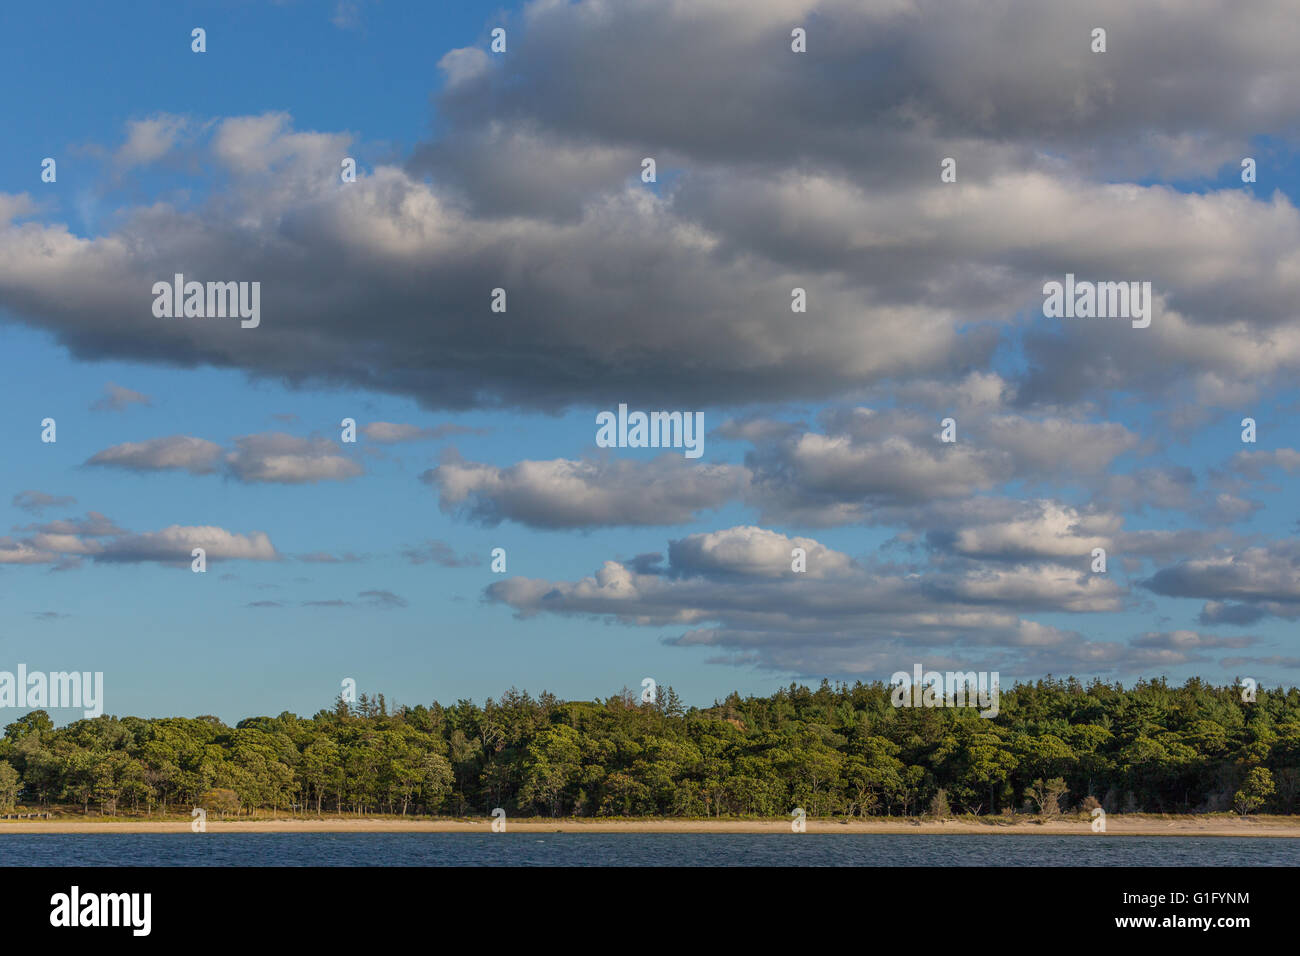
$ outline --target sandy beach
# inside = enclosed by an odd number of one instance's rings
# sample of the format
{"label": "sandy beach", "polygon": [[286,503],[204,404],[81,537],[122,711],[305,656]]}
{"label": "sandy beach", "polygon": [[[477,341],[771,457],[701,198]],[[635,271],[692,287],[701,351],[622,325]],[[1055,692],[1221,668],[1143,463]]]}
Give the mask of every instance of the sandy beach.
{"label": "sandy beach", "polygon": [[[977,821],[918,822],[878,820],[842,822],[808,819],[806,832],[817,834],[996,834],[1025,835],[1265,837],[1300,839],[1300,819],[1284,817],[1163,817],[1156,815],[1112,815],[1106,821],[1106,834],[1093,834],[1090,820],[1069,818],[1044,822],[1000,820]],[[490,833],[491,819],[416,819],[336,817],[207,821],[208,833]],[[521,818],[507,820],[507,832],[534,833],[683,833],[706,834],[747,833],[791,833],[789,820],[625,820]],[[46,820],[0,820],[0,836],[7,833],[103,834],[108,833],[191,833],[190,819],[116,821],[75,818]]]}

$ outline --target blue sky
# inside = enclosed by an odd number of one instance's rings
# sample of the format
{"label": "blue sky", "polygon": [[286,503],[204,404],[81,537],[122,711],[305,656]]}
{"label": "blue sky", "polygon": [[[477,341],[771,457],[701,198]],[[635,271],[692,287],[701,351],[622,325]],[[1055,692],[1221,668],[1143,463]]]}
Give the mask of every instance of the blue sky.
{"label": "blue sky", "polygon": [[[0,398],[6,528],[0,535],[0,669],[103,671],[109,713],[247,715],[327,707],[346,676],[400,704],[494,696],[512,686],[574,698],[604,697],[649,675],[698,705],[803,679],[884,679],[916,662],[1035,676],[1295,681],[1300,588],[1294,500],[1296,371],[1297,98],[1264,19],[1222,55],[1223,83],[1258,92],[1241,103],[1210,101],[1173,53],[1143,56],[1159,24],[1111,4],[1112,61],[1051,52],[1078,24],[1034,22],[1046,51],[1012,68],[998,49],[935,60],[947,32],[988,26],[972,6],[953,19],[821,3],[817,13],[704,2],[698,22],[639,3],[516,6],[246,2],[10,5],[0,12],[1,78],[12,91],[0,161]],[[1069,271],[1088,279],[1151,279],[1162,299],[1152,329],[1043,318],[1040,285]],[[172,276],[262,281],[264,318],[258,330],[152,317],[150,285]],[[595,412],[619,405],[705,412],[705,456],[595,446]],[[172,526],[268,536],[274,558],[216,557],[202,575],[177,558],[140,557],[140,541]],[[338,442],[346,418],[431,430],[416,440]],[[825,22],[806,55],[825,69],[790,66],[789,26]],[[178,437],[214,444],[180,468],[166,461]],[[107,535],[52,527],[96,513],[114,525]],[[781,567],[799,543],[813,559],[805,580]],[[339,157],[357,158],[360,182],[337,183]],[[959,183],[940,183],[939,158],[958,155]],[[790,286],[809,289],[809,314],[789,312]],[[509,313],[488,312],[489,289],[510,289]],[[1109,550],[1105,577],[1087,570],[1095,542]],[[497,25],[510,30],[506,55],[485,52]],[[940,418],[957,417],[958,444],[938,442]],[[657,156],[659,183],[639,181],[641,156]],[[288,460],[292,477],[268,481],[258,467]],[[1258,183],[1240,182],[1242,155],[1258,158]],[[57,158],[57,183],[40,182],[43,157]],[[40,443],[43,418],[58,420],[58,442]],[[507,574],[488,569],[494,547],[507,549]],[[207,53],[190,51],[192,27],[207,29]],[[1239,421],[1258,421],[1258,442],[1244,446]],[[1188,21],[1187,46],[1217,21]]]}

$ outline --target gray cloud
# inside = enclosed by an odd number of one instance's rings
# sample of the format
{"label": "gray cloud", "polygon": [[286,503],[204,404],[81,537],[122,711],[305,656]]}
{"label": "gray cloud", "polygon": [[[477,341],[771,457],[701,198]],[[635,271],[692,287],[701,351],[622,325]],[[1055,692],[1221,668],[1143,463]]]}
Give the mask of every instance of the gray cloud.
{"label": "gray cloud", "polygon": [[359,592],[358,597],[362,598],[369,606],[385,608],[403,608],[408,606],[408,601],[393,592],[385,590],[368,590]]}
{"label": "gray cloud", "polygon": [[[403,608],[408,606],[409,602],[400,596],[388,590],[367,590],[358,593],[357,597],[361,599],[361,605],[379,609]],[[300,602],[302,607],[339,608],[352,607],[357,606],[355,602],[342,599],[323,599]]]}
{"label": "gray cloud", "polygon": [[[763,528],[737,527],[670,542],[668,568],[658,568],[643,555],[631,564],[607,560],[594,575],[570,582],[514,577],[488,585],[484,596],[525,616],[543,613],[592,617],[652,628],[687,628],[669,642],[681,646],[713,645],[726,653],[719,660],[807,674],[888,674],[920,653],[954,655],[984,662],[988,669],[1051,665],[1112,669],[1155,660],[1163,651],[1083,640],[1077,633],[1020,617],[1013,608],[1083,612],[1113,610],[1120,593],[1117,585],[1060,568],[1005,568],[993,575],[970,572],[929,580],[900,566],[860,564],[818,542],[784,536]],[[808,573],[791,569],[790,549],[808,544]]]}
{"label": "gray cloud", "polygon": [[1215,603],[1206,606],[1201,614],[1211,620],[1221,620],[1226,623],[1245,623],[1250,617],[1250,612],[1237,611],[1218,602],[1230,601],[1254,607],[1269,614],[1293,620],[1300,616],[1300,541],[1278,541],[1262,546],[1223,550],[1207,558],[1189,559],[1156,572],[1144,585],[1155,593],[1166,596],[1206,598]]}
{"label": "gray cloud", "polygon": [[91,410],[110,411],[120,411],[134,404],[149,406],[153,403],[150,397],[142,393],[122,387],[110,382],[105,387],[105,395],[90,405]]}
{"label": "gray cloud", "polygon": [[1206,601],[1198,617],[1199,624],[1208,625],[1219,625],[1224,624],[1242,626],[1248,626],[1257,622],[1268,616],[1267,612],[1262,608],[1246,604],[1234,604],[1217,601]]}
{"label": "gray cloud", "polygon": [[117,563],[157,562],[166,564],[189,565],[192,560],[192,548],[204,548],[207,561],[238,560],[275,561],[280,557],[264,532],[236,533],[214,526],[184,526],[172,525],[160,531],[125,535],[112,539],[93,549],[91,555],[96,562]]}
{"label": "gray cloud", "polygon": [[[162,203],[124,210],[114,235],[85,240],[52,223],[0,228],[0,303],[53,334],[76,355],[238,368],[295,383],[344,384],[412,396],[428,407],[516,406],[543,409],[618,401],[710,405],[824,397],[918,377],[952,382],[989,363],[1028,309],[1027,369],[1016,391],[1024,404],[1109,396],[1116,388],[1181,393],[1221,406],[1300,368],[1300,338],[1287,332],[1300,284],[1287,252],[1300,244],[1300,215],[1284,198],[1237,188],[1189,194],[1124,182],[1154,175],[1207,176],[1234,166],[1260,131],[1293,140],[1300,113],[1287,3],[1256,1],[1245,16],[1224,0],[1170,17],[1113,0],[1080,12],[1031,2],[862,6],[840,0],[741,7],[719,0],[683,12],[636,0],[592,14],[592,4],[530,4],[513,27],[509,66],[477,49],[447,52],[438,108],[446,133],[415,151],[405,169],[384,164],[340,190],[336,162],[352,143],[349,134],[298,130],[284,113],[131,127],[139,163],[182,149],[231,180],[223,194],[189,206]],[[1043,280],[1071,271],[1083,277],[1149,278],[1163,302],[1151,329],[1085,321],[1056,328],[1036,319]],[[257,276],[263,285],[263,326],[236,334],[230,323],[154,319],[147,289],[179,270],[200,278]],[[654,191],[636,179],[642,155],[658,156],[661,179]],[[1089,53],[1089,32],[1099,19],[1109,23],[1111,50]],[[789,29],[797,21],[810,29],[810,53],[789,52]],[[959,158],[959,183],[938,182],[938,159]],[[487,311],[495,287],[510,294],[505,317]],[[809,313],[790,313],[790,290],[808,290]],[[31,211],[29,197],[5,197],[7,217]],[[366,348],[355,347],[355,315],[367,315]]]}
{"label": "gray cloud", "polygon": [[267,482],[287,484],[312,483],[327,480],[345,480],[363,474],[363,469],[359,464],[339,454],[339,445],[331,440],[299,438],[282,433],[266,433],[235,438],[236,450],[225,455],[225,463],[233,477],[246,482]]}
{"label": "gray cloud", "polygon": [[280,558],[268,536],[260,531],[245,533],[232,532],[217,526],[192,526],[172,525],[158,531],[136,533],[122,528],[103,514],[92,511],[82,518],[63,519],[25,526],[19,530],[31,533],[27,538],[0,537],[0,564],[47,564],[55,571],[79,567],[82,558],[104,563],[129,564],[150,562],[187,567],[191,564],[193,548],[204,548],[207,561],[238,560],[275,561]]}
{"label": "gray cloud", "polygon": [[215,443],[190,436],[177,435],[140,442],[132,442],[116,445],[95,454],[84,464],[89,465],[122,468],[135,471],[184,470],[192,474],[210,474],[217,471],[222,453],[221,447]]}
{"label": "gray cloud", "polygon": [[432,563],[444,567],[455,568],[478,566],[482,561],[474,555],[467,554],[458,556],[450,545],[441,540],[430,540],[418,547],[403,549],[402,554],[410,564],[417,565]]}
{"label": "gray cloud", "polygon": [[199,475],[223,471],[227,476],[240,481],[297,484],[329,480],[346,480],[364,473],[360,464],[339,454],[340,446],[331,440],[322,438],[302,438],[276,432],[237,437],[232,450],[226,451],[216,443],[195,437],[178,435],[141,442],[116,445],[97,453],[86,461],[87,465],[118,467],[134,471],[183,470]]}
{"label": "gray cloud", "polygon": [[383,444],[387,444],[423,440],[437,440],[467,434],[484,434],[484,429],[476,429],[449,423],[431,427],[422,427],[410,424],[379,422],[370,422],[360,428],[366,438]]}
{"label": "gray cloud", "polygon": [[46,508],[63,507],[76,503],[76,499],[69,496],[57,496],[34,490],[27,490],[15,494],[12,500],[12,505],[21,510],[34,514],[41,514]]}
{"label": "gray cloud", "polygon": [[1234,648],[1243,648],[1258,643],[1259,639],[1251,636],[1225,637],[1214,635],[1206,635],[1192,630],[1178,630],[1167,632],[1149,632],[1133,639],[1130,643],[1136,647],[1160,648],[1191,651],[1201,649]]}
{"label": "gray cloud", "polygon": [[336,563],[354,563],[366,560],[361,556],[348,552],[338,555],[327,552],[318,552],[297,555],[297,560],[306,563],[331,564]]}

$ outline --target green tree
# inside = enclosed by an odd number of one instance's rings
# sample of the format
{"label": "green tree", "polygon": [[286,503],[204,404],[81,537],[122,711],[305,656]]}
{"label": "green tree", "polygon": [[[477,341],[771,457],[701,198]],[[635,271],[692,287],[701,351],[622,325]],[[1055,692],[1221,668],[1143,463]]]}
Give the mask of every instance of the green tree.
{"label": "green tree", "polygon": [[0,811],[9,811],[14,808],[19,791],[19,774],[11,764],[6,761],[0,761]]}
{"label": "green tree", "polygon": [[1268,769],[1261,767],[1256,767],[1249,772],[1242,786],[1234,796],[1234,804],[1239,813],[1244,816],[1257,810],[1275,793],[1275,785],[1272,775]]}

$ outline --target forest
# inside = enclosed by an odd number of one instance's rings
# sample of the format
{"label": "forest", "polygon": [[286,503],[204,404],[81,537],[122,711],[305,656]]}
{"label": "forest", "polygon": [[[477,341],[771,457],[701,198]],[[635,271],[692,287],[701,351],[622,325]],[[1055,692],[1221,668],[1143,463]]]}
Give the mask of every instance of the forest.
{"label": "forest", "polygon": [[648,703],[626,689],[603,701],[567,701],[510,690],[495,701],[389,707],[383,695],[336,702],[308,719],[289,714],[244,719],[232,728],[214,717],[144,719],[103,715],[56,728],[46,711],[33,711],[6,726],[0,745],[0,809],[47,807],[103,815],[186,813],[194,806],[223,816],[272,813],[481,816],[500,806],[513,816],[787,817],[796,806],[816,818],[1079,811],[1100,805],[1108,812],[1206,813],[1224,811],[1296,814],[1300,783],[1300,689],[1261,690],[1247,703],[1239,687],[1143,680],[1133,687],[1050,678],[1003,689],[997,718],[981,718],[973,708],[894,708],[886,683],[790,686],[765,697],[732,695],[708,708],[685,707],[670,686]]}

